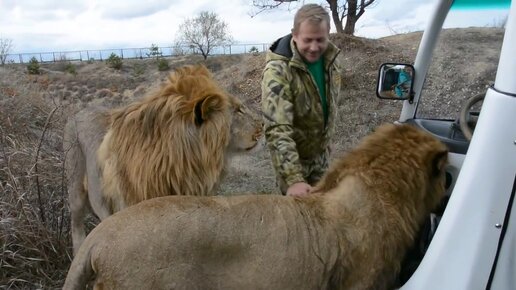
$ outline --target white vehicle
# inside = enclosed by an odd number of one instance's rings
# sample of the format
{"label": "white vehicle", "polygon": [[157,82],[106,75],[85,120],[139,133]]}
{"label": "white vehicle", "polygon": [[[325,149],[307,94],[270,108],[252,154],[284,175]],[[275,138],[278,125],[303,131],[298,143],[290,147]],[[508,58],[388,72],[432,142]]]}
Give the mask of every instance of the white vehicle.
{"label": "white vehicle", "polygon": [[[420,119],[416,117],[421,93],[431,60],[433,51],[445,19],[453,4],[460,0],[438,0],[430,22],[423,35],[414,65],[385,63],[380,67],[377,90],[378,98],[405,99],[399,122],[412,124],[430,132],[447,144],[450,150],[447,187],[449,199],[443,213],[435,215],[429,220],[430,230],[425,234],[429,244],[417,268],[400,286],[404,290],[429,290],[516,289],[516,206],[514,202],[516,187],[516,2],[509,3],[510,7],[495,82],[480,96],[474,96],[465,103],[460,115],[460,126],[453,120]],[[471,104],[483,99],[482,111],[476,112],[477,118],[472,139],[468,140],[468,131],[473,131],[469,118],[476,114],[470,111]],[[477,5],[492,4],[492,0],[474,1]],[[409,80],[398,80],[400,73],[408,74]]]}

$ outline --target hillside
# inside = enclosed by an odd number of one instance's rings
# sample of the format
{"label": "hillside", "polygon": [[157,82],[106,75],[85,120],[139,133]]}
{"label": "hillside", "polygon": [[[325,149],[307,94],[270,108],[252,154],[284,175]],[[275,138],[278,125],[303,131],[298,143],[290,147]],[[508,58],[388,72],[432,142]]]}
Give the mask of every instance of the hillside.
{"label": "hillside", "polygon": [[[0,67],[0,212],[0,241],[2,248],[0,255],[0,287],[29,288],[40,287],[45,288],[61,286],[70,262],[69,216],[66,201],[66,189],[63,183],[62,129],[66,118],[78,110],[92,103],[100,103],[113,108],[143,96],[157,87],[169,72],[159,72],[153,60],[125,60],[121,71],[110,69],[104,62],[74,63],[76,74],[66,73],[67,63],[42,64],[43,74],[35,76],[26,74],[26,67],[22,65]],[[380,123],[396,121],[403,103],[376,99],[375,88],[378,67],[384,62],[400,62],[413,63],[421,37],[420,31],[376,40],[332,35],[332,40],[343,50],[339,57],[342,64],[343,87],[338,104],[338,117],[334,151],[335,155],[342,154]],[[435,118],[457,118],[461,102],[485,89],[494,79],[503,30],[494,28],[445,29],[437,47],[433,63],[426,81],[420,115]],[[259,117],[260,105],[260,80],[265,58],[264,54],[253,55],[211,56],[206,63],[218,81],[226,90],[242,99]],[[242,154],[232,158],[218,194],[276,193],[274,173],[262,138],[260,145],[249,154]],[[168,59],[172,69],[181,65],[202,62],[202,58],[197,56],[185,56]]]}

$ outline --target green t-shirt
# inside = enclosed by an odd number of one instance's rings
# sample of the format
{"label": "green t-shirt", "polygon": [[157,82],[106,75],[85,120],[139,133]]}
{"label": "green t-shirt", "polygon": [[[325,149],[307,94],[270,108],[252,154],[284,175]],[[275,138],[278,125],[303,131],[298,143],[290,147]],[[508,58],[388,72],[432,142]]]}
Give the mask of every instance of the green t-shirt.
{"label": "green t-shirt", "polygon": [[319,60],[313,63],[306,63],[307,67],[309,71],[313,77],[319,90],[322,108],[324,116],[325,124],[326,125],[328,118],[328,111],[326,95],[325,77],[324,72],[324,60],[322,56]]}

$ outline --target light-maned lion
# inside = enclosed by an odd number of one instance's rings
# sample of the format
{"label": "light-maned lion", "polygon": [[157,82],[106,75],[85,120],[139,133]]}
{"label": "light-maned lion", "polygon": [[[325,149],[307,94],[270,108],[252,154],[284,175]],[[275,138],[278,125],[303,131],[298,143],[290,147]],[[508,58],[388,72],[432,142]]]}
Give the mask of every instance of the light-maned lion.
{"label": "light-maned lion", "polygon": [[198,197],[174,196],[148,200],[118,213],[105,220],[91,232],[73,260],[63,289],[82,289],[92,276],[96,274],[95,286],[101,289],[390,289],[407,248],[411,245],[418,229],[431,210],[436,207],[444,194],[447,147],[434,137],[411,126],[390,124],[379,127],[376,132],[365,138],[357,148],[335,163],[316,187],[316,192],[306,197],[297,197],[269,195]]}
{"label": "light-maned lion", "polygon": [[151,198],[168,195],[211,195],[220,178],[228,151],[253,148],[260,134],[261,124],[252,118],[250,112],[238,99],[225,93],[215,82],[205,66],[184,66],[170,75],[167,82],[155,93],[122,108],[111,110],[96,108],[89,108],[82,111],[68,121],[65,128],[64,149],[67,154],[65,167],[68,183],[73,245],[75,253],[85,237],[84,218],[89,206],[101,220],[126,207]]}

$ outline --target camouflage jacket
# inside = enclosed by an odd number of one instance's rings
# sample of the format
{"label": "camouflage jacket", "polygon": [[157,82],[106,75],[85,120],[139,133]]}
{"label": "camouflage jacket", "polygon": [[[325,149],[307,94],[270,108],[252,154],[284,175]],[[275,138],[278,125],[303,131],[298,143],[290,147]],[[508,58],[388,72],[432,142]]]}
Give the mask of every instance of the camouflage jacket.
{"label": "camouflage jacket", "polygon": [[324,55],[326,94],[328,109],[328,121],[325,125],[320,97],[316,83],[296,49],[291,34],[277,40],[271,47],[267,54],[265,67],[262,80],[262,108],[265,126],[265,135],[275,170],[288,186],[294,183],[305,181],[303,174],[302,161],[313,159],[325,153],[334,130],[335,110],[335,101],[340,90],[340,70],[336,61],[337,56],[340,51],[336,46],[330,43]]}

